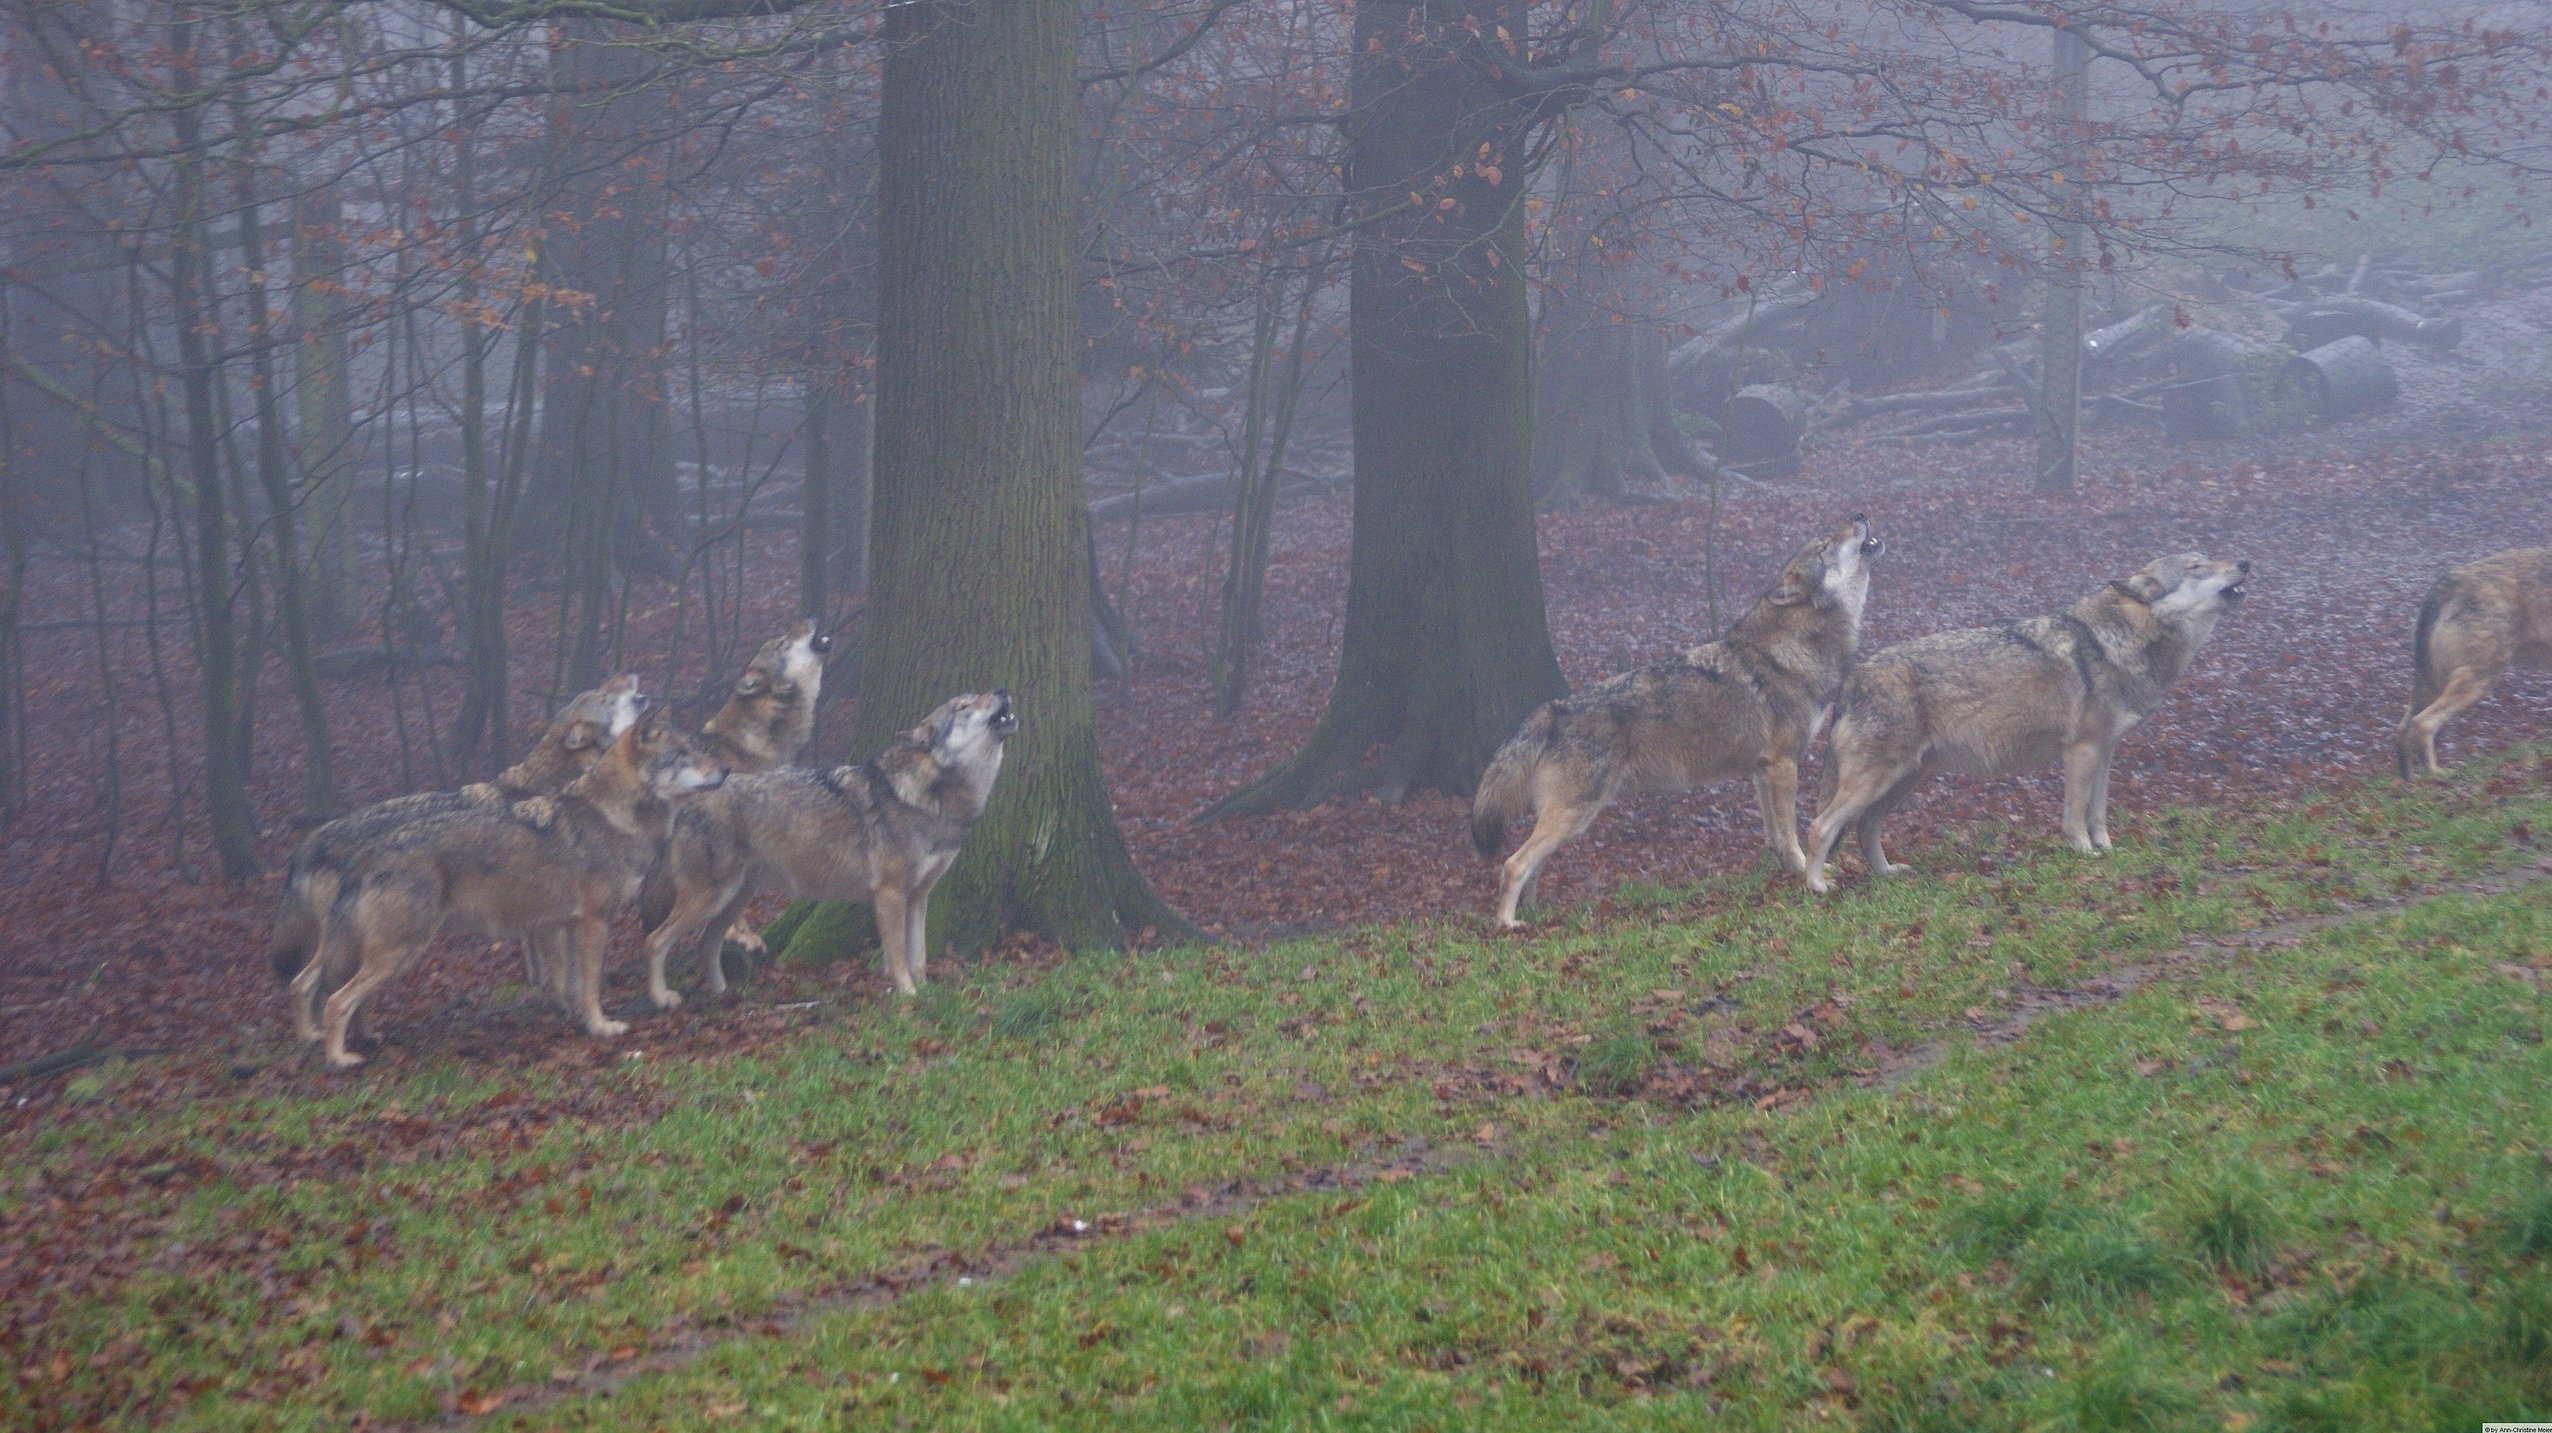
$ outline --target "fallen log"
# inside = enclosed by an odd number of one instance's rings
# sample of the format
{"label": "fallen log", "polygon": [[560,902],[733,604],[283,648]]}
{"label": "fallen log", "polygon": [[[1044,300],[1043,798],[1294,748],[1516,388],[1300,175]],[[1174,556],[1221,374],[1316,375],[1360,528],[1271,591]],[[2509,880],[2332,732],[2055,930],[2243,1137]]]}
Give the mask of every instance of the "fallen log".
{"label": "fallen log", "polygon": [[[1234,499],[1238,481],[1235,475],[1222,474],[1170,481],[1093,500],[1087,506],[1089,520],[1098,521],[1130,517],[1138,508],[1146,517],[1178,515],[1226,509]],[[1346,484],[1348,480],[1341,476],[1303,480],[1280,485],[1277,496],[1280,502],[1322,493]]]}
{"label": "fallen log", "polygon": [[2021,396],[2002,381],[2000,374],[1987,375],[1992,381],[1984,385],[1856,397],[1840,405],[1825,421],[1832,425],[1842,425],[1885,414],[1898,412],[1958,409]]}
{"label": "fallen log", "polygon": [[2398,377],[2371,339],[2361,335],[2351,335],[2300,354],[2286,363],[2283,374],[2291,392],[2300,394],[2319,422],[2327,423],[2340,421],[2391,403],[2399,395]]}
{"label": "fallen log", "polygon": [[1675,348],[1666,360],[1669,374],[1679,374],[1693,366],[1726,357],[1725,350],[1760,335],[1764,328],[1816,303],[1820,295],[1806,279],[1794,275],[1748,300],[1739,312]]}
{"label": "fallen log", "polygon": [[2166,335],[2164,324],[2172,312],[2172,305],[2155,302],[2124,319],[2085,334],[2082,341],[2084,359],[2088,363],[2104,362],[2158,342]]}
{"label": "fallen log", "polygon": [[1784,385],[1760,384],[1740,389],[1730,398],[1722,416],[1721,457],[1727,464],[1743,466],[1786,458],[1795,452],[1805,429],[1806,402],[1797,389]]}
{"label": "fallen log", "polygon": [[2336,295],[2320,301],[2292,323],[2285,342],[2300,351],[2315,349],[2352,335],[2373,339],[2398,338],[2442,349],[2452,349],[2462,337],[2461,319],[2451,316],[2431,318],[2394,304],[2355,295]]}
{"label": "fallen log", "polygon": [[2185,334],[2174,344],[2170,357],[2178,381],[2157,393],[2165,430],[2179,437],[2218,438],[2238,436],[2249,430],[2255,417],[2244,371],[2267,364],[2277,352],[2272,346],[2224,331],[2200,329]]}
{"label": "fallen log", "polygon": [[1935,438],[1979,435],[1991,432],[2024,430],[2031,425],[2033,408],[2021,407],[1935,415],[1884,433],[1883,437],[1908,438]]}

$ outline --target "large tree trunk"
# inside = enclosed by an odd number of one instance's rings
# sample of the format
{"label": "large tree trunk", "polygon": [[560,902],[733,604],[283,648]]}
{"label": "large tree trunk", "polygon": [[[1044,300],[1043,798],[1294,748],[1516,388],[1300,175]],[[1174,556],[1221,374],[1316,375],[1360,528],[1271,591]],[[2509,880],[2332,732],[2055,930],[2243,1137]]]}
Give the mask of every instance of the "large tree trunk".
{"label": "large tree trunk", "polygon": [[1150,927],[1179,932],[1185,925],[1146,889],[1118,835],[1101,772],[1090,694],[1088,544],[1079,469],[1077,206],[1073,177],[1076,0],[944,0],[888,10],[881,161],[878,372],[871,580],[854,745],[871,752],[953,694],[1007,684],[1022,716],[989,808],[932,904],[932,940],[977,948],[1005,929],[1034,932],[1071,948],[1118,946]]}
{"label": "large tree trunk", "polygon": [[1522,122],[1485,73],[1455,53],[1473,34],[1526,34],[1524,6],[1499,0],[1358,0],[1348,137],[1355,223],[1350,314],[1355,482],[1350,578],[1340,671],[1329,705],[1303,752],[1207,814],[1223,816],[1314,804],[1347,787],[1370,786],[1394,797],[1422,787],[1467,794],[1492,752],[1533,708],[1565,690],[1546,625],[1535,540],[1531,471],[1531,338],[1524,270]]}

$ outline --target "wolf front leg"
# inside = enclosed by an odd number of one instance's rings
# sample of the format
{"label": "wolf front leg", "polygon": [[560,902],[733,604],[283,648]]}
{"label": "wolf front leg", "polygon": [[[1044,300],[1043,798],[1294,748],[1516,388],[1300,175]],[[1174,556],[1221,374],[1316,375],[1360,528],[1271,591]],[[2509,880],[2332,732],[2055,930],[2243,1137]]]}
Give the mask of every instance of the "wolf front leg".
{"label": "wolf front leg", "polygon": [[2094,848],[2105,853],[2114,848],[2108,825],[2109,789],[2115,749],[2114,744],[2102,746],[2088,806],[2088,832]]}
{"label": "wolf front leg", "polygon": [[881,884],[872,897],[873,911],[877,922],[886,972],[897,993],[904,996],[914,996],[917,990],[910,963],[909,946],[914,933],[905,893],[891,884]]}
{"label": "wolf front leg", "polygon": [[608,942],[608,921],[600,915],[580,911],[571,928],[577,1003],[576,1012],[586,1033],[596,1038],[615,1038],[628,1032],[628,1024],[604,1015],[600,1002],[601,973]]}
{"label": "wolf front leg", "polygon": [[1807,863],[1797,832],[1797,763],[1793,753],[1775,749],[1762,758],[1756,784],[1767,844],[1792,874],[1805,874]]}

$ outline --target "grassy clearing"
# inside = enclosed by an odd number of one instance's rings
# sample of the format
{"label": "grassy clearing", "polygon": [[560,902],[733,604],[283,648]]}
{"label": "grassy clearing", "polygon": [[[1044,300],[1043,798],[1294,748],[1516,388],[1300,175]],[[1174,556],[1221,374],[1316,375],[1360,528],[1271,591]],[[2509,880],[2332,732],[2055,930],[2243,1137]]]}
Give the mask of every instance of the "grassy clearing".
{"label": "grassy clearing", "polygon": [[727,1058],[503,1070],[458,1063],[173,1096],[105,1071],[34,1133],[0,1186],[0,1242],[23,1303],[0,1351],[0,1418],[266,1428],[485,1413],[526,1426],[913,1423],[936,1427],[1644,1425],[1663,1415],[1739,1427],[2404,1429],[2552,1415],[2552,1058],[2542,1045],[2552,961],[2552,884],[2444,896],[2266,943],[2211,938],[2535,867],[2552,826],[2552,760],[2524,754],[2407,793],[2389,783],[2278,810],[2129,817],[2115,858],[2072,858],[2041,831],[1980,830],[1913,852],[1924,876],[1819,902],[1758,871],[1557,914],[1529,940],[1423,924],[1261,949],[1077,958],[1045,971],[970,967],[903,1011],[867,1004]]}

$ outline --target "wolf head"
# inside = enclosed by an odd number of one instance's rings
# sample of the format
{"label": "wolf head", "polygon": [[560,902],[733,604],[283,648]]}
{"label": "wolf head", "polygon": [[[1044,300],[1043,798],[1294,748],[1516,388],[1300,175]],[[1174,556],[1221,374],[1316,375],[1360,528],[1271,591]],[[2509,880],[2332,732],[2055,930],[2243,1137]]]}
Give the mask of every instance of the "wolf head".
{"label": "wolf head", "polygon": [[[1000,770],[1006,739],[1018,730],[1018,718],[1006,687],[965,695],[946,700],[877,757],[875,764],[902,801],[915,806],[979,810]],[[849,767],[837,775],[848,777]]]}
{"label": "wolf head", "polygon": [[571,752],[591,749],[595,754],[628,731],[646,709],[647,700],[637,689],[637,678],[631,674],[616,675],[600,687],[577,695],[561,711],[551,727],[563,748]]}
{"label": "wolf head", "polygon": [[765,642],[735,683],[733,695],[749,700],[766,698],[777,701],[794,701],[804,692],[810,703],[820,687],[825,656],[832,648],[832,638],[820,634],[813,619],[802,619],[790,632]]}
{"label": "wolf head", "polygon": [[1018,719],[1007,688],[996,688],[989,692],[967,694],[943,702],[912,734],[928,747],[934,760],[944,766],[962,768],[998,760],[1003,742],[1018,729]]}
{"label": "wolf head", "polygon": [[637,787],[656,799],[669,801],[721,786],[728,770],[697,749],[686,735],[664,720],[651,720],[629,729],[614,744],[605,762],[620,767]]}
{"label": "wolf head", "polygon": [[787,634],[766,641],[736,680],[725,704],[703,725],[703,735],[722,747],[746,770],[759,770],[795,760],[812,735],[826,654],[831,650],[833,640],[819,633],[813,620],[800,620]]}
{"label": "wolf head", "polygon": [[1786,566],[1767,600],[1776,606],[1817,605],[1850,605],[1856,610],[1867,593],[1868,561],[1885,550],[1885,542],[1875,535],[1864,514],[1857,515],[1803,547]]}
{"label": "wolf head", "polygon": [[2200,622],[2208,625],[2246,597],[2246,582],[2252,566],[2248,560],[2214,560],[2194,551],[2158,558],[2132,574],[2111,584],[2121,593],[2150,609],[2156,619],[2176,623]]}

